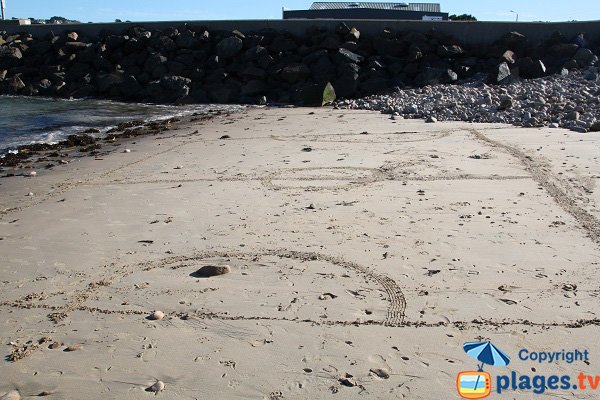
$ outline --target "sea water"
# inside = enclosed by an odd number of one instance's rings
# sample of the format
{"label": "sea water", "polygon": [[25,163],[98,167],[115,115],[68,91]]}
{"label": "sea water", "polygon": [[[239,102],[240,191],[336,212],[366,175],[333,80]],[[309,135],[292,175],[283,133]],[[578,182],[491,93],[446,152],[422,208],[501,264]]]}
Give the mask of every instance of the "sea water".
{"label": "sea water", "polygon": [[134,120],[140,120],[149,121],[189,115],[197,113],[204,114],[211,110],[218,110],[239,111],[242,107],[227,105],[187,105],[181,106],[132,103],[124,103],[102,100],[84,99],[70,100],[35,97],[0,96],[0,152],[13,149],[20,145],[35,143],[55,143],[65,139],[68,135],[80,133],[89,128],[96,128],[101,132],[95,136],[102,136],[105,132],[119,123]]}

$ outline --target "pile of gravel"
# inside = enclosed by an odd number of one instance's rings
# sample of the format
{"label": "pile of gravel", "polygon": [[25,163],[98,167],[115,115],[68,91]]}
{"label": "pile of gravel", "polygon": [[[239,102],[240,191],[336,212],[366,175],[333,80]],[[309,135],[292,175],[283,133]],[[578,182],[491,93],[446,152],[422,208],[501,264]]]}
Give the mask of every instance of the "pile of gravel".
{"label": "pile of gravel", "polygon": [[561,127],[582,133],[600,131],[600,91],[599,68],[591,67],[585,70],[569,72],[565,70],[560,74],[537,79],[525,80],[516,79],[502,85],[490,85],[485,83],[486,77],[481,75],[456,85],[438,84],[421,88],[397,89],[390,93],[353,100],[343,100],[336,103],[336,108],[374,110],[393,115],[393,118],[425,119],[430,122],[443,121],[459,121],[489,123],[504,123],[527,127]]}

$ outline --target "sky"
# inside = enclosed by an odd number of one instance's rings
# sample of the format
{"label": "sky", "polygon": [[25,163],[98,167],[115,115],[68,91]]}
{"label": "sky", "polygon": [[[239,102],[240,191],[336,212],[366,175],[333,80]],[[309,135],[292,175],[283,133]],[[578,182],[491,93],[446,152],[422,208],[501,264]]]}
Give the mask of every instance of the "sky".
{"label": "sky", "polygon": [[[110,22],[116,19],[136,21],[232,19],[281,19],[283,7],[290,9],[307,9],[313,1],[295,0],[270,0],[262,1],[240,0],[75,0],[6,0],[7,17],[38,18],[48,18],[54,16],[60,16],[85,22]],[[464,1],[450,0],[438,0],[442,5],[442,10],[451,14],[472,14],[480,20],[493,21],[515,21],[518,12],[520,21],[539,21],[600,20],[600,0],[581,0],[571,3],[555,0],[538,1],[508,0],[493,1],[489,0],[468,0]]]}

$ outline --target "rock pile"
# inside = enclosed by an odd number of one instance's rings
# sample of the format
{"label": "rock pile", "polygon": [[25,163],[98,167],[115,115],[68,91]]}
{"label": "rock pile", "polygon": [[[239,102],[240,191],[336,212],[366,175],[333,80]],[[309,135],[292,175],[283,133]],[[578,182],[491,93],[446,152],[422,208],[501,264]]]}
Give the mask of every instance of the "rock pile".
{"label": "rock pile", "polygon": [[528,80],[511,80],[505,84],[497,85],[488,85],[481,77],[456,85],[435,85],[414,89],[397,89],[387,94],[374,96],[356,100],[345,100],[335,103],[337,107],[344,108],[375,110],[394,115],[392,118],[424,118],[427,122],[444,121],[458,121],[496,123],[506,123],[526,127],[562,127],[579,132],[600,131],[600,91],[599,68],[590,67],[586,70],[560,74],[548,77]]}
{"label": "rock pile", "polygon": [[74,31],[35,37],[30,34],[10,35],[0,32],[0,93],[68,97],[94,97],[133,101],[168,103],[214,102],[219,103],[254,103],[275,102],[317,105],[331,101],[334,89],[338,98],[354,98],[377,93],[395,87],[420,87],[429,85],[455,83],[483,73],[489,83],[504,83],[520,78],[536,78],[566,71],[589,68],[598,62],[597,47],[583,49],[572,43],[574,39],[555,33],[545,43],[529,43],[526,37],[515,32],[503,36],[490,45],[466,46],[451,36],[433,30],[427,33],[385,31],[370,37],[342,23],[333,32],[314,27],[299,37],[284,31],[265,29],[249,33],[221,31],[209,31],[204,28],[185,25],[160,31],[150,31],[138,26],[123,32],[103,32],[97,37],[86,37]]}

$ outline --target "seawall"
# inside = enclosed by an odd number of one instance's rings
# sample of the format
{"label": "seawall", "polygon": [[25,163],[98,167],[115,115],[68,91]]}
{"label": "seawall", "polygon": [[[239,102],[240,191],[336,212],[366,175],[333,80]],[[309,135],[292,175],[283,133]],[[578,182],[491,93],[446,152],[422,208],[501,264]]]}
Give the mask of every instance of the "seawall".
{"label": "seawall", "polygon": [[[540,24],[398,21],[269,20],[265,21],[212,21],[52,25],[8,26],[0,30],[0,94],[57,96],[62,97],[96,97],[132,101],[168,103],[255,103],[274,102],[318,105],[333,99],[333,89],[338,98],[359,97],[394,88],[454,83],[477,75],[493,84],[538,77],[597,66],[600,49],[600,22]],[[575,44],[575,35],[582,31],[586,31],[587,45]]]}

